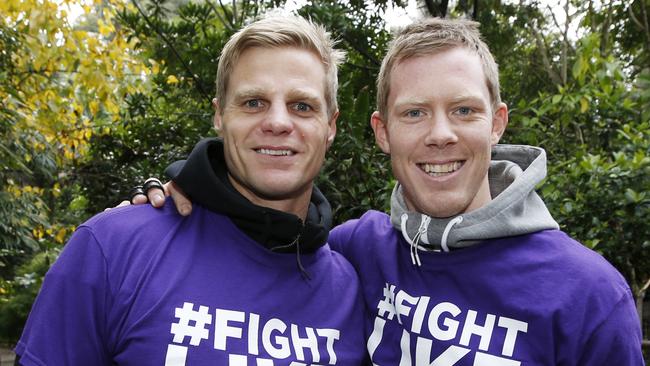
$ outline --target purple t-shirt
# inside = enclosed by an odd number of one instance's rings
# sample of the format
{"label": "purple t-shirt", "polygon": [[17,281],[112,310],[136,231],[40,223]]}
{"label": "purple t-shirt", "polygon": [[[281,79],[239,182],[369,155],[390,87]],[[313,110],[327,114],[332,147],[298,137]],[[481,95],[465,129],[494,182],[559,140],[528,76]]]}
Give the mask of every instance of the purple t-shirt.
{"label": "purple t-shirt", "polygon": [[370,210],[358,220],[350,221],[334,229],[330,235],[329,244],[348,258],[359,274],[369,315],[368,350],[375,365],[416,365],[501,366],[536,365],[633,366],[642,365],[640,326],[631,291],[620,274],[599,255],[576,242],[560,231],[550,230],[527,235],[486,241],[471,247],[446,253],[419,251],[422,267],[412,265],[408,244],[391,224],[386,214]]}
{"label": "purple t-shirt", "polygon": [[349,263],[326,245],[313,254],[301,256],[302,264],[312,279],[307,281],[298,269],[296,254],[279,254],[268,251],[245,235],[226,217],[196,206],[189,217],[180,217],[171,204],[158,211],[147,205],[113,210],[96,216],[79,227],[47,275],[16,349],[23,365],[230,365],[360,365],[365,357],[365,319],[357,275]]}

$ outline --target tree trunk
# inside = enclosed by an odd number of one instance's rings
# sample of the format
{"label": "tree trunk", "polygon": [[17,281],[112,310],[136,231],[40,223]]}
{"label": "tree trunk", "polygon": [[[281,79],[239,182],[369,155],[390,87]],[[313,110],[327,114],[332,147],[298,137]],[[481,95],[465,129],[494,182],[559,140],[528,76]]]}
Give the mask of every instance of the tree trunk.
{"label": "tree trunk", "polygon": [[446,17],[448,6],[449,1],[447,0],[435,1],[437,0],[423,0],[427,11],[430,16],[438,17],[442,17],[442,18]]}
{"label": "tree trunk", "polygon": [[[636,307],[639,318],[641,323],[642,329],[643,332],[643,311],[645,296],[647,291],[650,286],[650,279],[648,279],[644,285],[637,291],[635,291],[636,301]],[[643,334],[643,335],[644,340],[647,335]]]}

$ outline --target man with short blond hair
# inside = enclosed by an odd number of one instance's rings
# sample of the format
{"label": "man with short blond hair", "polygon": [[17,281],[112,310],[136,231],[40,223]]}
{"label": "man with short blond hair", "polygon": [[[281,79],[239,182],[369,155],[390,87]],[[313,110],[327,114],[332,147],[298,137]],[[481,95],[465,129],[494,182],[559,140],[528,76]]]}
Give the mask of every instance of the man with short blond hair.
{"label": "man with short blond hair", "polygon": [[214,124],[223,139],[206,139],[197,145],[185,163],[172,168],[176,184],[197,203],[191,217],[178,216],[172,207],[162,210],[132,206],[97,215],[79,227],[47,275],[16,349],[20,365],[234,365],[362,365],[365,359],[364,314],[357,275],[349,263],[325,244],[332,219],[329,204],[313,183],[336,132],[337,67],[343,56],[324,28],[298,17],[273,15],[254,22],[234,35],[224,48],[218,72]]}

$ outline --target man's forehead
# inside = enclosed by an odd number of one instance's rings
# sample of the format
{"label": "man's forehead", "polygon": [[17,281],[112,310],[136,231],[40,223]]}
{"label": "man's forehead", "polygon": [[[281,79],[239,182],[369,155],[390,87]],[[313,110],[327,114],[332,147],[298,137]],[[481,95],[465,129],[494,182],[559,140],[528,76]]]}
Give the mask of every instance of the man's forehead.
{"label": "man's forehead", "polygon": [[[402,59],[393,66],[389,81],[390,85],[388,99],[394,102],[399,102],[406,99],[414,103],[426,103],[431,96],[443,96],[449,99],[457,100],[482,99],[489,93],[486,82],[486,77],[480,62],[480,57],[474,53],[461,47],[456,47],[436,52],[428,53]],[[443,57],[449,55],[454,51],[468,52],[462,59]],[[444,87],[437,87],[437,83],[444,84]]]}
{"label": "man's forehead", "polygon": [[[313,66],[317,63],[323,65],[320,59],[313,51],[292,46],[267,47],[259,46],[251,46],[244,50],[233,67],[227,86],[227,94],[233,95],[264,94],[277,92],[281,91],[286,94],[300,95],[312,97],[318,97],[325,94],[325,86],[327,78],[325,67],[318,69]],[[278,78],[282,78],[282,82],[278,82]],[[266,57],[271,59],[265,61]]]}

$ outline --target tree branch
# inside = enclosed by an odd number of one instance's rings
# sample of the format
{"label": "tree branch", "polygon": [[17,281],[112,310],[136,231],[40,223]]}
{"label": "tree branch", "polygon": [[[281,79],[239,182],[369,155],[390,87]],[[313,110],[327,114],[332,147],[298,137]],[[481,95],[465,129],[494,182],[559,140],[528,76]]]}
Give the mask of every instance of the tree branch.
{"label": "tree branch", "polygon": [[535,28],[534,24],[529,21],[529,26],[534,36],[538,51],[542,59],[543,66],[546,71],[548,76],[555,84],[559,85],[563,85],[560,77],[553,68],[548,56],[548,50],[542,36]]}
{"label": "tree branch", "polygon": [[648,17],[647,10],[643,1],[641,1],[640,4],[641,11],[641,15],[643,22],[636,17],[638,16],[634,13],[633,6],[632,2],[628,8],[628,11],[631,19],[643,32],[645,36],[646,40],[646,47],[648,52],[650,52],[650,27],[648,23]]}
{"label": "tree branch", "polygon": [[356,51],[367,59],[371,62],[377,66],[381,66],[381,61],[377,59],[377,58],[370,54],[364,49],[356,46],[355,42],[348,37],[345,32],[341,33],[344,41]]}
{"label": "tree branch", "polygon": [[214,12],[217,17],[221,23],[222,24],[227,28],[232,31],[233,30],[226,21],[221,15],[219,11],[211,1],[207,0],[206,2],[211,8]]}
{"label": "tree branch", "polygon": [[205,99],[211,102],[211,98],[207,92],[202,88],[201,83],[197,76],[191,70],[189,66],[182,57],[173,45],[167,38],[151,21],[138,4],[136,0],[132,0],[132,2],[144,19],[147,24],[162,38],[166,45],[170,48],[185,70],[188,75],[194,82],[195,86]]}
{"label": "tree branch", "polygon": [[223,0],[218,0],[219,2],[219,4],[222,9],[224,13],[224,15],[229,25],[230,25],[230,29],[233,29],[233,31],[236,27],[234,23],[232,21],[232,17],[229,13],[227,9],[224,5],[222,1]]}
{"label": "tree branch", "polygon": [[602,25],[601,31],[601,35],[600,50],[601,57],[605,57],[606,50],[609,43],[609,25],[610,27],[613,11],[613,1],[609,1],[608,10],[605,12],[606,16],[605,20]]}

